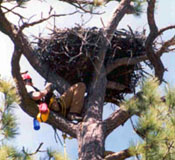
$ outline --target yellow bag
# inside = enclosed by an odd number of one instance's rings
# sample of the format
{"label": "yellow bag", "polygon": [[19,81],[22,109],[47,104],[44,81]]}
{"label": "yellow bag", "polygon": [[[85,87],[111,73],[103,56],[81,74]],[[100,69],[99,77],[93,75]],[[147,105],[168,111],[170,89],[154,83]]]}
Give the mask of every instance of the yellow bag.
{"label": "yellow bag", "polygon": [[50,110],[48,108],[48,112],[44,113],[40,113],[40,111],[37,116],[37,120],[40,122],[46,122],[47,121],[49,116]]}

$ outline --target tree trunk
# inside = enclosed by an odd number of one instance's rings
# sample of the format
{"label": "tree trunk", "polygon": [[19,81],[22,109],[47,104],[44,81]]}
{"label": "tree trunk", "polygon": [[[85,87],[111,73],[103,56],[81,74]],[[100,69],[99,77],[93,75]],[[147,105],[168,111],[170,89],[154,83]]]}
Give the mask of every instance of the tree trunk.
{"label": "tree trunk", "polygon": [[[98,80],[94,79],[93,82],[90,87],[89,94],[86,101],[85,106],[86,110],[83,122],[79,124],[79,128],[77,137],[79,148],[78,153],[79,151],[79,160],[102,160],[104,157],[104,146],[105,138],[104,133],[105,129],[102,122],[102,118],[104,101],[105,94],[107,81],[106,78],[105,74],[101,74]],[[101,73],[104,73],[104,68],[102,67]]]}
{"label": "tree trunk", "polygon": [[77,139],[78,139],[79,148],[78,153],[79,151],[79,160],[102,160],[104,156],[104,134],[103,127],[101,121],[95,121],[91,119],[88,120],[88,121],[81,124],[80,125],[79,134]]}

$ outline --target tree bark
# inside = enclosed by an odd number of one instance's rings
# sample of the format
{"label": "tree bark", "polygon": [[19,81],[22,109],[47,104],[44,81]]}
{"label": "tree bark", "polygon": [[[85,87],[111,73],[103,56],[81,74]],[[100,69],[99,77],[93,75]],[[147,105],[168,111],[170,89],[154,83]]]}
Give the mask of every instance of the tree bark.
{"label": "tree bark", "polygon": [[[79,159],[82,160],[90,159],[93,160],[102,160],[104,156],[104,144],[105,140],[104,133],[105,132],[104,127],[102,122],[102,118],[104,101],[105,93],[107,83],[106,76],[105,78],[104,74],[100,74],[98,81],[94,80],[95,85],[91,85],[87,102],[86,102],[85,106],[87,109],[83,122],[79,124],[79,129],[77,138],[79,147]],[[102,68],[102,73],[105,71]]]}
{"label": "tree bark", "polygon": [[127,158],[131,157],[131,155],[128,149],[115,153],[110,154],[106,156],[105,155],[105,160],[125,160]]}

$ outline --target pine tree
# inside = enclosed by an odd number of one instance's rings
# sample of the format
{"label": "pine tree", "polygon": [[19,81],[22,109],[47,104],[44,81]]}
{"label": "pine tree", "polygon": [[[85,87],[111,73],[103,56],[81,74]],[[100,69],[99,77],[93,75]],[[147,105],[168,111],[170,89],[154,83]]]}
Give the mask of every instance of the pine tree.
{"label": "pine tree", "polygon": [[1,95],[0,104],[0,135],[1,139],[0,144],[0,154],[1,160],[13,159],[18,160],[26,159],[27,160],[31,159],[23,154],[23,153],[16,150],[15,147],[7,145],[6,144],[5,142],[8,140],[12,140],[16,136],[18,135],[18,129],[17,120],[15,116],[14,115],[13,110],[17,105],[19,102],[19,98],[16,92],[16,89],[13,84],[11,80],[6,80],[0,77],[0,97]]}
{"label": "pine tree", "polygon": [[165,94],[165,98],[161,98],[158,81],[155,79],[145,81],[141,89],[141,94],[135,99],[130,100],[125,104],[131,112],[138,112],[139,116],[138,120],[133,127],[136,132],[142,139],[139,143],[134,145],[130,148],[131,154],[135,155],[139,155],[142,160],[175,160],[174,146],[175,148],[175,109],[174,111],[175,103],[175,88],[167,88]]}
{"label": "pine tree", "polygon": [[[162,98],[158,91],[158,85],[162,83],[166,69],[160,57],[165,53],[174,51],[175,40],[174,36],[165,38],[159,37],[165,32],[174,29],[175,25],[168,26],[161,28],[157,25],[154,14],[156,7],[156,0],[115,0],[119,2],[116,6],[110,21],[99,30],[99,44],[95,42],[95,48],[98,48],[97,52],[89,50],[86,45],[89,38],[85,32],[85,37],[78,33],[79,46],[73,41],[70,49],[67,44],[61,43],[60,47],[57,49],[43,39],[39,36],[38,46],[43,52],[48,51],[49,55],[53,51],[57,57],[51,57],[55,63],[52,63],[47,56],[42,62],[41,57],[37,55],[32,44],[23,31],[30,27],[45,21],[52,17],[64,16],[64,14],[56,15],[51,13],[53,8],[51,8],[46,19],[41,16],[40,20],[32,22],[15,12],[13,8],[9,9],[2,5],[4,1],[0,1],[0,30],[11,39],[14,45],[14,51],[12,57],[12,74],[15,79],[16,85],[21,98],[20,106],[29,116],[36,117],[38,111],[37,106],[29,97],[25,89],[20,73],[20,59],[23,54],[29,62],[38,73],[47,81],[51,82],[55,85],[58,92],[62,93],[74,83],[81,81],[86,83],[87,87],[87,95],[84,107],[85,109],[83,122],[77,125],[69,121],[65,118],[54,112],[50,112],[49,118],[47,122],[55,128],[60,130],[73,137],[77,138],[78,144],[79,159],[83,160],[86,159],[100,160],[104,159],[115,159],[122,160],[129,157],[134,156],[138,158],[150,160],[151,159],[174,159],[174,155],[173,151],[174,145],[174,89],[168,89],[164,98]],[[128,149],[114,153],[105,151],[105,140],[112,131],[122,125],[135,114],[139,116],[137,123],[133,125],[134,130],[142,139],[139,144],[134,144]],[[142,39],[134,39],[140,34],[136,31],[135,34],[129,26],[129,42],[120,47],[120,44],[113,45],[113,36],[117,34],[116,29],[125,15],[129,13],[139,15],[142,10],[142,2],[146,2],[145,7],[147,8],[146,15],[147,19],[145,23],[148,23],[148,33],[143,29]],[[153,70],[159,81],[153,80],[147,80],[141,88],[141,92],[137,94],[130,100],[123,102],[124,96],[128,93],[134,93],[139,78],[145,75],[145,71],[142,66],[142,61]],[[73,5],[77,11],[83,11],[87,13],[94,13],[94,8],[102,5],[99,1],[79,0],[59,0]],[[115,111],[105,120],[102,119],[103,109],[104,104],[110,102],[120,107]],[[7,13],[10,12],[19,18],[19,24],[13,24],[8,20]],[[87,72],[85,63],[80,67],[75,66],[80,62],[86,62],[87,59],[94,66]],[[61,67],[56,61],[59,55],[64,55],[70,58],[66,61],[61,58]],[[109,46],[115,47],[116,53],[107,54]],[[78,50],[77,57],[67,53],[75,52],[75,47]],[[121,50],[121,55],[117,58],[114,57],[117,52]],[[91,9],[87,10],[88,5],[96,5]],[[81,60],[78,59],[80,55],[85,55],[85,58]],[[52,64],[55,64],[61,71],[56,69]],[[90,76],[85,74],[85,79],[83,79],[84,73],[90,73]],[[141,41],[141,44],[135,43],[136,40]],[[111,0],[103,0],[104,4]],[[57,30],[54,25],[53,34]],[[130,44],[126,50],[121,49],[125,47]],[[128,36],[127,32],[121,38]],[[42,42],[44,42],[44,47],[40,47]],[[74,63],[72,68],[68,65]],[[74,14],[71,9],[70,15]],[[70,39],[68,37],[65,41],[66,42]],[[142,72],[139,74],[134,74],[137,72]],[[68,35],[68,29],[65,34]],[[89,82],[87,78],[91,77]],[[21,6],[20,2],[17,7]],[[94,40],[90,45],[94,44]],[[137,50],[141,47],[141,51]],[[122,56],[127,52],[126,56]],[[73,68],[76,72],[72,72]],[[161,38],[161,43],[158,39]],[[75,75],[71,76],[72,73]]]}

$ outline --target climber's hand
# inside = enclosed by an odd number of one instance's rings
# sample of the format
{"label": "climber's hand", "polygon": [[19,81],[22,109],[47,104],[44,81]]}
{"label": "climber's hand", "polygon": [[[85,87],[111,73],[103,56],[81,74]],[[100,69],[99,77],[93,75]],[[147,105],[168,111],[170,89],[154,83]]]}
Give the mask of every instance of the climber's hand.
{"label": "climber's hand", "polygon": [[47,83],[45,89],[48,91],[46,92],[50,92],[52,89],[52,83]]}

